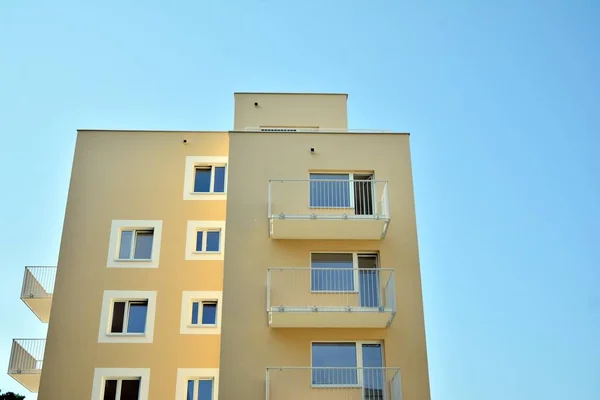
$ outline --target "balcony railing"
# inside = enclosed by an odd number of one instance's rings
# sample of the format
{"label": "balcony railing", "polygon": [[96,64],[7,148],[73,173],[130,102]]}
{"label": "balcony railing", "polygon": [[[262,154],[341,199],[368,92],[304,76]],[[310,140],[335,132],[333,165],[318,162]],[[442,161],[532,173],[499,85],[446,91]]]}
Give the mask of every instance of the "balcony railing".
{"label": "balcony railing", "polygon": [[25,270],[21,294],[21,298],[24,302],[36,315],[43,322],[48,322],[53,294],[56,277],[56,267],[42,266],[27,266]]}
{"label": "balcony railing", "polygon": [[396,312],[396,299],[394,270],[381,268],[269,268],[267,272],[267,309],[269,325],[273,327],[377,327],[384,328],[390,325]]}
{"label": "balcony railing", "polygon": [[9,361],[8,374],[19,382],[31,392],[37,392],[39,387],[40,374],[42,369],[43,359],[46,341],[45,339],[14,339],[12,345],[11,353]]}
{"label": "balcony railing", "polygon": [[402,394],[400,368],[348,368],[336,367],[322,368],[300,367],[276,367],[267,369],[266,376],[266,400],[302,400],[306,399],[319,400],[402,400]]}
{"label": "balcony railing", "polygon": [[388,181],[335,179],[309,179],[307,180],[270,180],[268,194],[268,215],[270,222],[270,234],[272,238],[309,239],[381,239],[385,237],[390,219]]}

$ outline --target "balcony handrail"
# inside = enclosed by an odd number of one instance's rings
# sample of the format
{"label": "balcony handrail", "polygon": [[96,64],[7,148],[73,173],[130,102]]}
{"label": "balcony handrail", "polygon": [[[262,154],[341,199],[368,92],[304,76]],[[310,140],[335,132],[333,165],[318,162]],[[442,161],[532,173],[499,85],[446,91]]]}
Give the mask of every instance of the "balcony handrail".
{"label": "balcony handrail", "polygon": [[297,270],[301,270],[302,271],[306,270],[321,271],[325,270],[344,271],[360,271],[364,270],[365,271],[386,271],[394,273],[395,269],[391,268],[324,268],[302,267],[270,267],[266,269],[269,271],[273,270],[274,271]]}
{"label": "balcony handrail", "polygon": [[41,373],[46,342],[46,339],[40,338],[18,338],[13,340],[10,357],[9,359],[8,372],[10,374],[37,373]]}
{"label": "balcony handrail", "polygon": [[398,371],[402,369],[399,367],[316,367],[294,366],[288,366],[284,367],[267,367],[266,370],[276,370],[280,371],[287,370],[315,370],[313,369],[326,370],[328,369],[333,370],[355,370],[359,369],[376,370],[394,370]]}
{"label": "balcony handrail", "polygon": [[379,129],[354,129],[332,128],[318,128],[296,127],[278,127],[247,127],[243,130],[247,131],[258,132],[297,132],[306,133],[319,132],[344,133],[391,133],[393,130]]}
{"label": "balcony handrail", "polygon": [[21,298],[49,298],[53,296],[54,286],[55,285],[57,266],[26,266],[25,268],[21,294]]}
{"label": "balcony handrail", "polygon": [[379,183],[386,184],[390,182],[387,180],[367,180],[345,179],[269,179],[268,182],[338,182],[336,183],[343,182],[358,182],[365,183],[363,182],[375,183]]}

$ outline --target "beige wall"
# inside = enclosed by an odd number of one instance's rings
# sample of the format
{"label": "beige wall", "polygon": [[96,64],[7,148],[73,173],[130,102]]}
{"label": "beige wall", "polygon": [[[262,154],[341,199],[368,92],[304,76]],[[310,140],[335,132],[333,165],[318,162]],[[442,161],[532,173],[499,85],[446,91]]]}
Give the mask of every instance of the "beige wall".
{"label": "beige wall", "polygon": [[[249,127],[302,127],[347,129],[347,94],[285,94],[263,93],[235,93],[235,102],[234,130],[242,131]],[[257,101],[258,106],[254,106]]]}
{"label": "beige wall", "polygon": [[[184,261],[187,220],[225,220],[226,201],[184,201],[182,196],[185,156],[228,156],[228,133],[190,132],[147,132],[81,131],[78,135],[61,246],[39,396],[39,400],[76,399],[90,399],[94,367],[151,368],[150,400],[174,399],[177,368],[219,368],[220,335],[180,335],[181,296],[183,290],[204,291],[222,290],[223,261]],[[157,290],[157,303],[153,344],[129,344],[97,343],[103,290]],[[134,269],[107,268],[107,250],[112,219],[141,220],[163,220],[159,269]]]}
{"label": "beige wall", "polygon": [[[297,134],[234,132],[230,134],[230,156],[228,213],[226,244],[220,386],[221,400],[265,399],[265,367],[270,366],[310,366],[311,341],[381,340],[384,344],[386,366],[402,368],[403,393],[406,400],[425,400],[430,399],[422,301],[408,135],[396,134]],[[386,329],[320,329],[268,328],[266,314],[266,269],[273,266],[291,267],[306,266],[310,251],[379,251],[381,267],[396,269],[397,313],[391,327]],[[376,179],[389,180],[390,205],[392,221],[385,239],[381,241],[274,240],[269,238],[267,215],[267,180],[275,178],[305,179],[309,170],[354,170],[375,171]],[[310,154],[309,147],[318,149],[317,154]]]}

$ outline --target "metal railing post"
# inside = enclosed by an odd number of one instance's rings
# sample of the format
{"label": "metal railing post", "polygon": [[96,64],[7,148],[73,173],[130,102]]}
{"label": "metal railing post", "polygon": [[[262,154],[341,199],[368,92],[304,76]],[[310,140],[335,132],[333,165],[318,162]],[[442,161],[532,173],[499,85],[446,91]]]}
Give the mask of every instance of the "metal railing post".
{"label": "metal railing post", "polygon": [[272,190],[271,185],[272,187],[272,180],[269,180],[268,185],[268,218],[271,219],[272,215]]}
{"label": "metal railing post", "polygon": [[267,273],[267,313],[269,313],[271,309],[271,297],[270,299],[271,293],[271,270],[272,269],[268,268]]}

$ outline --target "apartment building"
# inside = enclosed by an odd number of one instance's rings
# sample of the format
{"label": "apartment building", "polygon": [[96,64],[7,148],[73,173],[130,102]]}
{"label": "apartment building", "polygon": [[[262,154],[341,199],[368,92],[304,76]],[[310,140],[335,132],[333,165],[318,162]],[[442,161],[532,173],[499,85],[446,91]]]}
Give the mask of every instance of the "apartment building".
{"label": "apartment building", "polygon": [[8,373],[43,400],[67,399],[118,400],[236,400],[240,399],[295,400],[305,399],[426,400],[430,398],[408,133],[348,129],[346,94],[303,94],[235,93],[234,130],[219,132],[172,132],[80,130],[78,134],[58,267],[26,267],[21,298],[42,322],[49,323],[47,339],[14,339]]}

